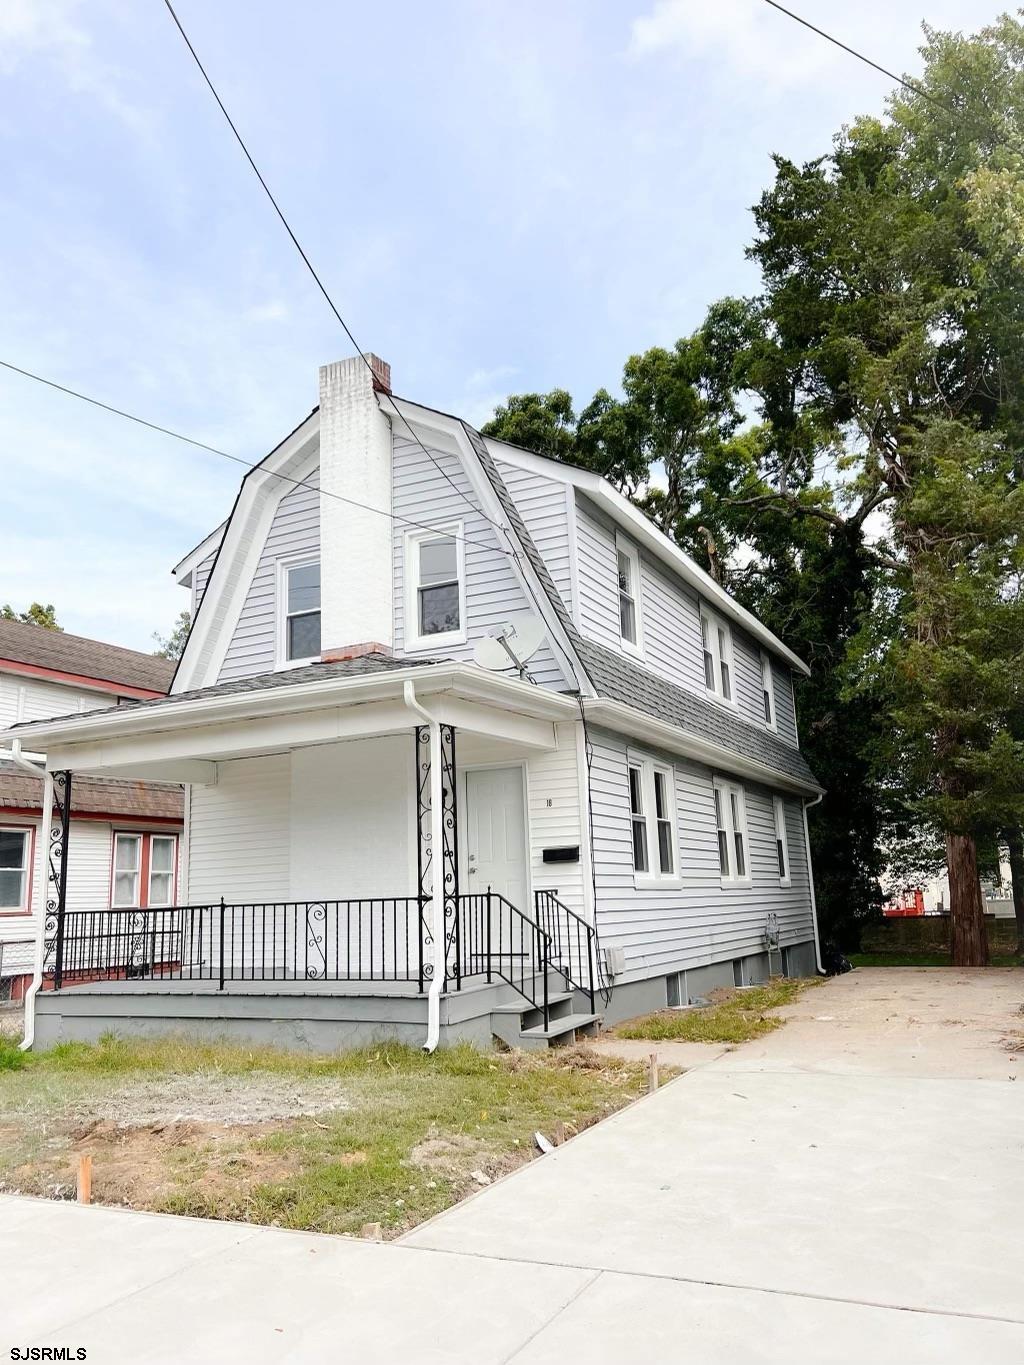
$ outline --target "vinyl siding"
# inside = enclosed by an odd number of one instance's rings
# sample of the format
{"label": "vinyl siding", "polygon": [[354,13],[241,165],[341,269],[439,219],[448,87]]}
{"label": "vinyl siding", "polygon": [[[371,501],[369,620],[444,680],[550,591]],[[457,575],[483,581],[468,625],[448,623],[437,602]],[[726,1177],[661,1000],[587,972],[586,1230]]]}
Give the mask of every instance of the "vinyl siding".
{"label": "vinyl siding", "polygon": [[117,698],[111,693],[90,691],[12,673],[0,673],[0,728],[23,721],[43,719],[113,706]]}
{"label": "vinyl siding", "polygon": [[772,792],[755,784],[744,784],[752,885],[723,888],[719,873],[711,769],[647,749],[641,751],[674,768],[680,886],[638,888],[634,882],[626,768],[628,743],[620,737],[599,732],[595,735],[592,791],[599,930],[603,944],[620,944],[626,951],[626,981],[763,951],[767,912],[777,913],[783,946],[808,941],[813,935],[800,802],[786,798],[791,886],[781,887],[776,862]]}
{"label": "vinyl siding", "polygon": [[577,499],[577,543],[578,577],[580,597],[578,619],[582,633],[609,647],[620,647],[617,569],[613,524],[584,500]]}
{"label": "vinyl siding", "polygon": [[[438,652],[446,658],[471,661],[476,641],[507,619],[510,613],[536,610],[535,604],[526,595],[513,568],[511,558],[500,548],[496,531],[477,509],[479,501],[457,456],[433,449],[429,458],[418,444],[398,436],[394,440],[394,572],[395,650],[399,654],[405,653],[406,532],[416,529],[409,522],[441,527],[461,521],[465,540],[467,642],[443,646]],[[530,672],[539,684],[564,689],[565,680],[548,644],[544,643],[530,661]],[[411,657],[430,657],[430,646],[412,651]]]}
{"label": "vinyl siding", "polygon": [[534,890],[554,890],[562,902],[582,917],[586,918],[581,863],[544,864],[543,857],[544,848],[578,845],[582,849],[584,837],[580,817],[580,792],[577,757],[576,724],[563,724],[556,727],[558,746],[556,750],[532,755],[528,761],[527,772],[531,877]]}
{"label": "vinyl siding", "polygon": [[505,463],[498,459],[496,463],[502,478],[512,496],[547,567],[563,603],[571,615],[574,611],[568,520],[569,504],[565,484],[533,471],[524,470]]}
{"label": "vinyl siding", "polygon": [[320,547],[319,470],[305,480],[312,487],[296,487],[281,497],[217,681],[223,682],[272,671],[276,664],[277,612],[277,563],[280,558],[296,555],[318,555]]}
{"label": "vinyl siding", "polygon": [[213,786],[191,787],[189,859],[189,899],[195,905],[224,899],[229,902],[289,900],[291,888],[290,829],[290,755],[284,754],[218,763],[218,783]]}
{"label": "vinyl siding", "polygon": [[193,618],[198,610],[203,598],[216,557],[216,551],[212,551],[210,555],[199,563],[193,572],[192,603],[191,609]]}

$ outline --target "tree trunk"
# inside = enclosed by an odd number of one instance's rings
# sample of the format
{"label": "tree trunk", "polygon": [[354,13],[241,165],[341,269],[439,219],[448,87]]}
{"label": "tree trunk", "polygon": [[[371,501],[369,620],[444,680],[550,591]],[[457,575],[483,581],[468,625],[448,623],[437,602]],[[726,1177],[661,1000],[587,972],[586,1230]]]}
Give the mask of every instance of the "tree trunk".
{"label": "tree trunk", "polygon": [[1024,832],[1019,828],[1011,828],[1004,831],[1003,835],[1008,848],[1014,910],[1016,925],[1016,954],[1024,958]]}
{"label": "tree trunk", "polygon": [[950,891],[951,939],[952,965],[960,967],[983,967],[988,965],[988,945],[975,842],[971,835],[946,832],[947,863]]}

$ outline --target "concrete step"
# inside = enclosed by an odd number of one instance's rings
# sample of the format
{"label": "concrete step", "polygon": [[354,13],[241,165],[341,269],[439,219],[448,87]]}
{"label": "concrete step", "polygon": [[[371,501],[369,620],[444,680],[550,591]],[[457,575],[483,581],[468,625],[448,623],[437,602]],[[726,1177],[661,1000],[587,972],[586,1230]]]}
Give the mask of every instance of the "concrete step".
{"label": "concrete step", "polygon": [[[542,1008],[536,1008],[520,996],[515,1000],[497,1005],[492,1009],[491,1014],[495,1013],[522,1016],[535,1013],[542,1014]],[[572,1007],[573,996],[571,992],[563,991],[549,992],[549,1015],[559,1012],[563,1014],[572,1012]]]}
{"label": "concrete step", "polygon": [[570,1013],[557,1018],[550,1018],[549,1025],[546,1029],[540,1024],[521,1030],[520,1037],[525,1045],[537,1044],[549,1046],[574,1041],[581,1033],[587,1035],[595,1033],[601,1017],[595,1013]]}

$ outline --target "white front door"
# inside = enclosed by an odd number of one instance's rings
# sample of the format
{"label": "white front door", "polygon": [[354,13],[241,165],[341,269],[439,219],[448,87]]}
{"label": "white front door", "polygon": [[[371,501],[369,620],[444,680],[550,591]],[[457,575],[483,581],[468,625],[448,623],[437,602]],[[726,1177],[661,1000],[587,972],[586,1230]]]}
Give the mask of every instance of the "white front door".
{"label": "white front door", "polygon": [[466,892],[483,893],[488,889],[501,894],[525,915],[532,917],[528,899],[523,774],[521,767],[469,769],[466,774],[467,877]]}

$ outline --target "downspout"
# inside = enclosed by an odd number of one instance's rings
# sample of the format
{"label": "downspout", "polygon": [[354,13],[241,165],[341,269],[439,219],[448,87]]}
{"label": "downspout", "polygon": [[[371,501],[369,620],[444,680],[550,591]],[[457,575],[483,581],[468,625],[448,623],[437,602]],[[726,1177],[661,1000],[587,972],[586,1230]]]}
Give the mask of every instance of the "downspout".
{"label": "downspout", "polygon": [[425,721],[429,729],[432,869],[433,876],[431,901],[432,929],[435,951],[434,969],[428,992],[428,1028],[423,1050],[431,1054],[438,1046],[440,1030],[440,997],[444,987],[446,969],[444,895],[442,750],[440,724],[423,706],[416,697],[414,683],[406,679],[403,688],[405,704]]}
{"label": "downspout", "polygon": [[804,800],[802,804],[805,841],[805,853],[809,887],[816,963],[818,973],[823,976],[827,975],[822,963],[819,934],[817,910],[807,812],[822,801],[824,794],[823,792],[811,801]]}
{"label": "downspout", "polygon": [[0,755],[36,778],[43,777],[43,790],[41,816],[33,894],[41,894],[40,912],[35,937],[32,979],[24,998],[24,1035],[19,1049],[26,1051],[33,1046],[35,1029],[35,998],[42,982],[45,948],[46,896],[48,881],[48,858],[50,826],[53,803],[53,775],[24,757],[21,752],[21,740],[11,740],[11,750],[0,750]]}

